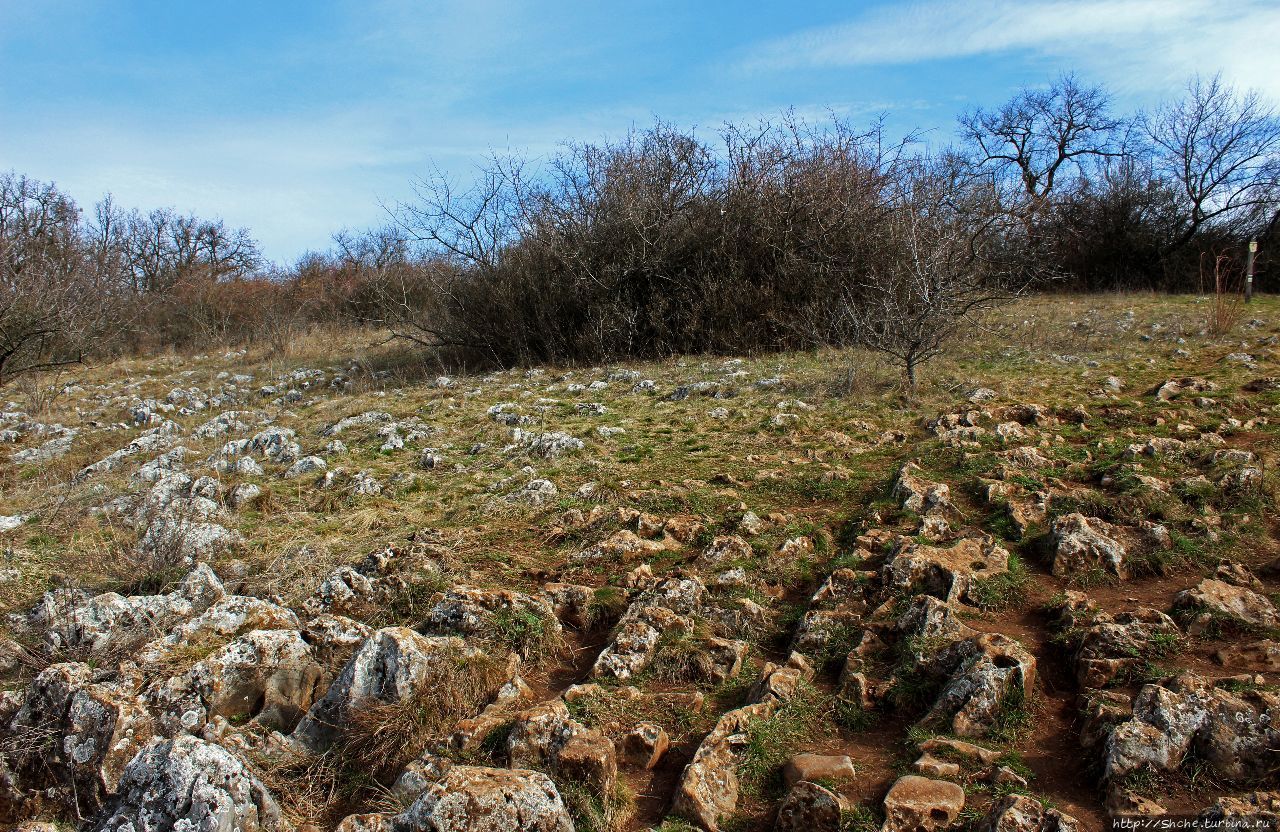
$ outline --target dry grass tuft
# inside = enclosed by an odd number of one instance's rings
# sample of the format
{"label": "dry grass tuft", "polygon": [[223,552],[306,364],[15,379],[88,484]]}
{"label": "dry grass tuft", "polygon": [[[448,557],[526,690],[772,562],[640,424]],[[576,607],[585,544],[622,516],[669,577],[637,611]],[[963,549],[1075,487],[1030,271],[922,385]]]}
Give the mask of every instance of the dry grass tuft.
{"label": "dry grass tuft", "polygon": [[1207,316],[1206,329],[1210,337],[1221,340],[1227,337],[1236,327],[1243,315],[1243,298],[1240,291],[1239,280],[1234,274],[1233,259],[1226,255],[1219,255],[1214,258],[1213,275],[1215,293]]}
{"label": "dry grass tuft", "polygon": [[443,669],[428,687],[415,691],[413,695],[394,702],[371,701],[354,704],[348,712],[346,724],[337,748],[340,758],[360,770],[372,772],[377,779],[396,775],[431,744],[443,742],[459,720],[476,715],[506,680],[506,663],[484,653],[466,654],[460,650],[443,659]]}

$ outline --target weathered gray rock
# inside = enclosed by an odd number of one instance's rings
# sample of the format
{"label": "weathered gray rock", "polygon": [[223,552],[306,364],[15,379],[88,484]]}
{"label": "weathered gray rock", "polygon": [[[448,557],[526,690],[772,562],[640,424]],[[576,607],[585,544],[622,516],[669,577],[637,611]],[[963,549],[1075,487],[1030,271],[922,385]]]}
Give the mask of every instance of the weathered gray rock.
{"label": "weathered gray rock", "polygon": [[51,598],[41,604],[42,612],[34,614],[44,631],[43,637],[50,650],[81,649],[94,653],[123,652],[160,632],[164,632],[207,609],[225,595],[222,583],[207,565],[200,564],[187,574],[175,590],[167,594],[143,596],[122,596],[113,592],[103,593],[72,607],[59,610],[57,601]]}
{"label": "weathered gray rock", "polygon": [[678,786],[672,811],[696,823],[708,832],[718,832],[721,820],[736,811],[740,787],[738,768],[740,760],[737,752],[745,746],[747,739],[746,732],[753,721],[768,719],[778,708],[777,700],[767,700],[730,711],[721,716],[715,727],[701,743],[692,760],[685,768]]}
{"label": "weathered gray rock", "polygon": [[409,809],[394,819],[395,829],[410,832],[560,832],[573,832],[573,824],[561,796],[550,778],[541,772],[454,765],[436,782],[431,784]]}
{"label": "weathered gray rock", "polygon": [[819,653],[828,649],[828,644],[841,631],[847,632],[860,624],[868,610],[868,597],[871,583],[877,573],[844,568],[834,571],[810,599],[809,607],[797,628],[790,650],[805,654]]}
{"label": "weathered gray rock", "polygon": [[125,465],[129,459],[140,454],[157,450],[171,443],[173,430],[162,426],[145,431],[124,447],[110,454],[106,457],[85,467],[74,477],[73,482],[79,483],[97,474],[118,469]]}
{"label": "weathered gray rock", "polygon": [[701,610],[706,588],[698,578],[668,578],[633,601],[616,628],[614,639],[598,656],[593,669],[593,676],[609,676],[621,680],[627,679],[647,667],[657,650],[661,634],[671,629],[687,631],[693,629],[690,617]]}
{"label": "weathered gray rock", "polygon": [[903,509],[921,515],[950,512],[954,508],[950,500],[949,486],[926,479],[918,465],[913,462],[908,462],[900,468],[894,483],[891,494],[892,498],[900,503]]}
{"label": "weathered gray rock", "polygon": [[664,552],[667,548],[662,541],[643,539],[627,528],[614,533],[604,540],[592,545],[575,555],[574,560],[579,563],[602,561],[617,564],[627,563]]}
{"label": "weathered gray rock", "polygon": [[38,674],[21,698],[21,704],[6,724],[0,725],[0,747],[7,748],[5,759],[0,761],[0,773],[8,766],[14,787],[20,792],[42,791],[73,812],[90,815],[98,811],[104,800],[116,790],[127,764],[153,734],[152,719],[134,692],[126,687],[95,682],[90,666],[79,663],[53,664]]}
{"label": "weathered gray rock", "polygon": [[754,551],[749,543],[737,535],[722,535],[713,539],[701,556],[701,560],[709,566],[717,566],[729,561],[741,561],[750,562],[755,558]]}
{"label": "weathered gray rock", "polygon": [[979,828],[979,832],[1076,832],[1082,828],[1076,819],[1053,808],[1047,807],[1033,797],[1019,794],[1008,794],[995,802]]}
{"label": "weathered gray rock", "polygon": [[290,630],[254,630],[238,638],[197,663],[181,675],[160,681],[148,694],[162,731],[169,736],[184,732],[195,733],[215,716],[235,721],[250,719],[267,728],[284,732],[291,731],[319,694],[324,675],[311,647],[298,632]]}
{"label": "weathered gray rock", "polygon": [[797,690],[800,674],[796,668],[779,668],[771,663],[764,666],[761,679],[752,691],[752,703],[724,713],[699,746],[692,760],[683,771],[672,806],[673,812],[695,823],[708,832],[718,832],[720,821],[736,810],[740,789],[738,770],[742,751],[747,743],[749,727],[756,721],[769,719]]}
{"label": "weathered gray rock", "polygon": [[1104,755],[1104,778],[1111,785],[1120,784],[1128,773],[1147,768],[1157,771],[1175,771],[1191,751],[1221,780],[1238,782],[1274,773],[1274,749],[1280,745],[1280,695],[1262,690],[1248,690],[1237,693],[1214,687],[1193,673],[1185,672],[1165,683],[1145,685],[1134,699],[1131,717],[1115,726],[1107,738]]}
{"label": "weathered gray rock", "polygon": [[548,432],[526,431],[516,427],[512,432],[512,439],[515,444],[533,454],[544,458],[553,459],[570,452],[582,450],[585,446],[582,440],[562,432]]}
{"label": "weathered gray rock", "polygon": [[387,424],[393,421],[394,417],[390,413],[381,411],[367,411],[362,413],[344,418],[328,426],[321,431],[321,436],[328,437],[336,437],[352,427]]}
{"label": "weathered gray rock", "polygon": [[93,832],[265,832],[286,832],[290,827],[283,822],[279,808],[265,787],[242,762],[220,746],[189,736],[152,744],[137,755],[126,768],[120,783],[118,797],[108,809],[87,827]]}
{"label": "weathered gray rock", "polygon": [[285,479],[292,479],[312,473],[318,473],[327,470],[328,466],[327,462],[321,457],[317,456],[306,456],[296,461],[285,471],[283,475]]}
{"label": "weathered gray rock", "polygon": [[561,641],[561,626],[551,607],[542,599],[509,590],[489,590],[463,585],[456,585],[448,589],[427,615],[424,625],[426,629],[443,633],[456,633],[474,636],[491,634],[503,628],[509,629],[513,624],[520,624],[526,637],[523,644],[517,645],[527,659],[535,654],[558,647]]}
{"label": "weathered gray rock", "polygon": [[166,515],[153,522],[139,543],[139,552],[159,563],[193,563],[212,560],[220,554],[237,549],[244,541],[243,536],[217,523],[200,521],[192,522]]}
{"label": "weathered gray rock", "polygon": [[[392,627],[377,631],[357,650],[321,699],[315,703],[291,735],[302,749],[316,754],[327,750],[341,733],[350,710],[365,703],[402,701],[418,693],[464,685],[470,686],[482,702],[474,704],[476,713],[503,682],[514,674],[517,660],[514,656],[499,664],[478,649],[468,646],[461,638],[425,636],[406,628]],[[447,700],[466,706],[471,698],[456,690],[450,690]],[[455,719],[472,716],[475,712],[454,714]]]}
{"label": "weathered gray rock", "polygon": [[1010,701],[1020,702],[1031,695],[1036,677],[1036,659],[1015,640],[999,633],[985,633],[974,637],[954,642],[940,650],[932,664],[935,669],[950,668],[948,679],[931,709],[921,721],[925,724],[945,725],[949,732],[961,737],[984,737],[995,725],[1002,711]]}
{"label": "weathered gray rock", "polygon": [[1118,679],[1124,680],[1146,669],[1149,662],[1171,649],[1182,636],[1180,629],[1169,615],[1150,608],[1141,608],[1112,615],[1101,611],[1082,592],[1068,591],[1062,604],[1057,611],[1058,625],[1071,653],[1077,679],[1083,687],[1103,687]]}
{"label": "weathered gray rock", "polygon": [[1199,820],[1205,829],[1217,828],[1222,829],[1229,828],[1233,825],[1269,832],[1280,830],[1280,791],[1255,791],[1237,796],[1224,796],[1217,799],[1213,805],[1205,809],[1199,816]]}
{"label": "weathered gray rock", "polygon": [[611,796],[617,780],[616,751],[611,740],[598,730],[590,729],[571,718],[563,700],[555,699],[533,707],[516,715],[507,743],[508,756],[512,767],[530,767],[553,772],[571,780],[585,784],[596,794],[602,797]]}
{"label": "weathered gray rock", "polygon": [[271,602],[249,596],[229,595],[220,599],[199,615],[173,628],[169,634],[144,645],[136,659],[143,665],[165,661],[179,651],[194,646],[207,646],[225,643],[240,634],[254,630],[296,630],[300,628],[299,620],[292,611]]}
{"label": "weathered gray rock", "polygon": [[1241,625],[1246,629],[1269,630],[1280,628],[1280,613],[1266,596],[1245,587],[1213,579],[1205,579],[1195,587],[1180,591],[1174,599],[1174,611],[1188,619],[1188,632],[1193,635],[1200,635],[1223,623]]}
{"label": "weathered gray rock", "polygon": [[774,827],[775,832],[837,832],[841,829],[842,803],[838,795],[826,788],[810,781],[801,781],[794,784],[779,806]]}
{"label": "weathered gray rock", "polygon": [[666,731],[659,725],[647,722],[642,722],[636,724],[621,740],[622,754],[632,764],[650,771],[659,763],[670,747],[670,739]]}
{"label": "weathered gray rock", "polygon": [[263,494],[262,488],[255,483],[239,483],[231,491],[228,500],[229,505],[235,509],[240,510],[249,506]]}
{"label": "weathered gray rock", "polygon": [[1053,554],[1052,573],[1061,577],[1073,577],[1085,574],[1092,570],[1099,569],[1122,578],[1127,577],[1126,548],[1117,538],[1114,526],[1096,518],[1087,518],[1078,512],[1056,518],[1051,528]]}
{"label": "weathered gray rock", "polygon": [[550,504],[558,497],[558,489],[550,480],[542,479],[533,479],[505,496],[506,502],[517,503],[534,507],[539,507]]}

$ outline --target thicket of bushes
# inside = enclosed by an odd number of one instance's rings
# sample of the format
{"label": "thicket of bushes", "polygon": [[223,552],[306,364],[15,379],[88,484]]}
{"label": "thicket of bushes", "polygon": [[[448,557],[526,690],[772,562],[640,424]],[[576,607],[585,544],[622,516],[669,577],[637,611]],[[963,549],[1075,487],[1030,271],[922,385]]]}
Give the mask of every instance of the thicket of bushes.
{"label": "thicket of bushes", "polygon": [[1261,236],[1265,271],[1280,204],[1280,123],[1267,103],[1211,80],[1193,80],[1184,97],[1149,113],[1117,118],[1104,91],[1065,75],[1047,89],[1023,91],[999,109],[964,114],[957,146],[926,155],[913,137],[890,143],[878,125],[862,131],[837,118],[815,126],[787,116],[770,123],[726,126],[711,139],[662,123],[607,144],[573,144],[541,163],[495,156],[470,185],[458,190],[442,176],[418,182],[416,199],[399,206],[387,229],[337,236],[332,251],[307,256],[289,269],[267,268],[248,233],[169,211],[123,212],[107,200],[86,215],[55,187],[10,174],[0,181],[0,383],[16,373],[108,351],[265,340],[283,343],[295,327],[312,322],[377,324],[462,358],[497,363],[618,358],[701,351],[738,352],[860,342],[893,354],[909,368],[929,357],[967,313],[1038,284],[1073,291],[1124,289],[1206,291],[1203,262],[1242,261],[1245,240]]}

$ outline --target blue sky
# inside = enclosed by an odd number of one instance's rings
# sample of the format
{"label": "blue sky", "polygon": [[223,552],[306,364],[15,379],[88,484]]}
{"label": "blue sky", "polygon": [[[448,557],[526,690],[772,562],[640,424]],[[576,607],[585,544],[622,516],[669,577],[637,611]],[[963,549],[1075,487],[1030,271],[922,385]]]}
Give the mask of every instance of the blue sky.
{"label": "blue sky", "polygon": [[1149,106],[1175,93],[1190,74],[1222,71],[1227,81],[1280,97],[1280,6],[1275,0],[1031,0],[778,3],[708,0],[613,3],[572,0],[436,2],[327,0],[195,3],[186,1],[0,0],[0,167],[55,181],[87,206],[109,191],[127,207],[172,206],[250,228],[271,260],[289,262],[308,249],[325,249],[334,230],[375,225],[385,218],[381,206],[409,197],[412,179],[436,166],[462,178],[491,149],[518,149],[545,156],[562,140],[614,136],[658,117],[711,132],[723,121],[758,117],[792,106],[802,114],[833,110],[861,121],[888,112],[891,131],[925,128],[939,144],[951,140],[955,114],[971,106],[1000,104],[1022,85],[1041,85],[1066,68],[1111,88],[1121,109]]}

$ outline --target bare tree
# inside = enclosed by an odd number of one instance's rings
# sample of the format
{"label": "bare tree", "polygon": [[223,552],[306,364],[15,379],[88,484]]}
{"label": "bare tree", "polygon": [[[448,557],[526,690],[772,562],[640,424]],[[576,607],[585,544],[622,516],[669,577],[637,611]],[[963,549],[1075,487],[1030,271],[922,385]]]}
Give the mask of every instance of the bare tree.
{"label": "bare tree", "polygon": [[0,175],[0,386],[26,374],[82,361],[91,337],[103,320],[104,298],[97,291],[79,236],[79,210],[73,201],[51,185],[12,174]]}
{"label": "bare tree", "polygon": [[977,165],[1006,178],[1013,175],[1023,211],[1028,215],[1037,212],[1072,166],[1078,171],[1086,159],[1118,155],[1114,140],[1121,121],[1110,116],[1110,98],[1101,86],[1082,86],[1073,74],[1063,74],[1046,90],[1024,89],[996,111],[978,109],[960,117],[961,135],[975,147]]}
{"label": "bare tree", "polygon": [[136,210],[127,212],[117,207],[109,196],[97,205],[90,233],[95,248],[116,261],[112,265],[118,280],[137,294],[166,293],[181,283],[197,280],[224,280],[250,276],[263,262],[257,246],[246,229],[228,229],[221,220],[205,220],[192,215],[182,215],[171,209],[156,209],[144,214]]}
{"label": "bare tree", "polygon": [[1239,93],[1216,76],[1207,80],[1197,77],[1188,82],[1186,98],[1164,105],[1141,119],[1143,131],[1154,147],[1155,164],[1162,175],[1177,186],[1181,204],[1180,229],[1166,248],[1171,252],[1188,244],[1204,227],[1224,225],[1244,234],[1264,225],[1280,203],[1280,121],[1274,109],[1256,92]]}
{"label": "bare tree", "polygon": [[878,234],[879,245],[862,280],[848,288],[841,309],[856,340],[866,347],[889,356],[902,366],[909,389],[917,389],[917,367],[937,356],[979,312],[1015,297],[1028,288],[1030,270],[1010,256],[1008,240],[1015,228],[1000,226],[1005,222],[991,191],[962,173],[962,165],[953,159],[921,159],[890,188],[886,215]]}

